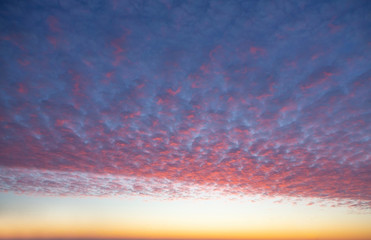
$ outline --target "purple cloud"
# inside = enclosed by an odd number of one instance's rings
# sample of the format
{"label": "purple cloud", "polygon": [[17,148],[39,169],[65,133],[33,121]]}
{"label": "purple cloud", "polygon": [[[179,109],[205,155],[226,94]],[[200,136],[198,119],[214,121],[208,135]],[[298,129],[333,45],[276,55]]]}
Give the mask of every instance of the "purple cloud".
{"label": "purple cloud", "polygon": [[[1,190],[61,194],[65,193],[99,195],[124,192],[140,192],[151,195],[164,190],[163,185],[152,188],[146,179],[155,179],[168,183],[182,183],[186,186],[214,186],[222,191],[275,196],[309,197],[356,202],[369,208],[371,199],[371,121],[370,36],[368,14],[371,4],[367,1],[274,2],[224,1],[173,1],[163,2],[90,1],[85,4],[73,1],[22,2],[2,1],[1,6],[0,30],[1,66],[3,75],[0,81],[0,168],[2,172]],[[91,182],[88,177],[98,175],[103,179],[106,174],[121,178],[134,178],[144,181],[129,189],[120,183],[103,184],[103,180]],[[62,174],[67,174],[70,184],[61,185]],[[173,188],[174,195],[181,195],[180,190]],[[45,176],[43,171],[53,172],[52,176]]]}

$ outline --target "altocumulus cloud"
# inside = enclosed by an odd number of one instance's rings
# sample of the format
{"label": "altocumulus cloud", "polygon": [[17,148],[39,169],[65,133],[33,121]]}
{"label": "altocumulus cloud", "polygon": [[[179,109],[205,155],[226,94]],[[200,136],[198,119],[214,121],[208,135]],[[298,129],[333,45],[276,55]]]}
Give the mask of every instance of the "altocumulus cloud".
{"label": "altocumulus cloud", "polygon": [[1,85],[0,94],[0,191],[8,191],[62,195],[142,195],[178,197],[197,197],[202,190],[241,195],[260,194],[268,196],[289,196],[301,198],[317,198],[344,202],[348,205],[370,208],[371,194],[371,140],[370,1],[87,1],[2,1],[0,11]]}

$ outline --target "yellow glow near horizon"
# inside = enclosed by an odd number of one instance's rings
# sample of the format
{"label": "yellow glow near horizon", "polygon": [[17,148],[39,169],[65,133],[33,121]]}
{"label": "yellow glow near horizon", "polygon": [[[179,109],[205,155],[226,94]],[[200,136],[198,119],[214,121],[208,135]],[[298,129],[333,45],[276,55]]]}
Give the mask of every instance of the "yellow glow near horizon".
{"label": "yellow glow near horizon", "polygon": [[19,196],[8,193],[1,193],[0,197],[3,203],[3,208],[0,214],[0,237],[96,237],[107,238],[111,237],[136,238],[218,238],[231,239],[235,238],[276,239],[304,238],[308,239],[325,238],[337,238],[366,239],[371,237],[371,232],[369,228],[371,221],[371,214],[358,212],[345,207],[339,208],[327,208],[314,205],[308,206],[304,204],[294,205],[290,203],[274,203],[273,199],[264,199],[256,202],[224,199],[210,200],[157,200],[142,198],[123,199],[118,197],[106,198],[37,197],[33,196]]}

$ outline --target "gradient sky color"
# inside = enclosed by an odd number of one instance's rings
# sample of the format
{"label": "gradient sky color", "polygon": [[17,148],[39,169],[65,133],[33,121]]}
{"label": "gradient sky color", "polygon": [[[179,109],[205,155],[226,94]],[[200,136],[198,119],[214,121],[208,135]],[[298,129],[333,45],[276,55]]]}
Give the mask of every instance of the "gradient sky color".
{"label": "gradient sky color", "polygon": [[0,1],[0,237],[188,237],[201,238],[371,238],[371,176],[371,1],[86,1]]}

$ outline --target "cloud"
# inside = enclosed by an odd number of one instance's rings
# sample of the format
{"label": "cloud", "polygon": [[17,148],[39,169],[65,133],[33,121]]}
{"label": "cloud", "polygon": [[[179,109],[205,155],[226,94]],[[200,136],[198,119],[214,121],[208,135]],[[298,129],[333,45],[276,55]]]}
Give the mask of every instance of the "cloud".
{"label": "cloud", "polygon": [[[0,30],[1,64],[4,74],[0,82],[0,164],[3,177],[0,190],[24,192],[92,194],[97,191],[102,195],[119,192],[122,186],[125,192],[151,194],[167,191],[163,185],[183,183],[187,190],[192,186],[212,186],[223,191],[232,193],[319,198],[333,200],[350,199],[370,208],[371,199],[370,122],[370,85],[368,29],[367,13],[371,5],[366,1],[348,2],[330,2],[286,3],[277,7],[275,2],[155,2],[99,2],[85,3],[52,1],[42,8],[37,1],[18,3],[4,1],[2,7]],[[90,182],[97,174],[101,176],[107,174],[116,178],[133,178],[143,181],[127,190],[125,184],[113,182],[105,186],[102,180]],[[146,187],[146,179],[156,179],[162,186]],[[68,174],[71,188],[61,185],[62,174]],[[172,194],[181,196],[180,188],[173,188]],[[44,176],[43,171],[53,172],[52,176]]]}

